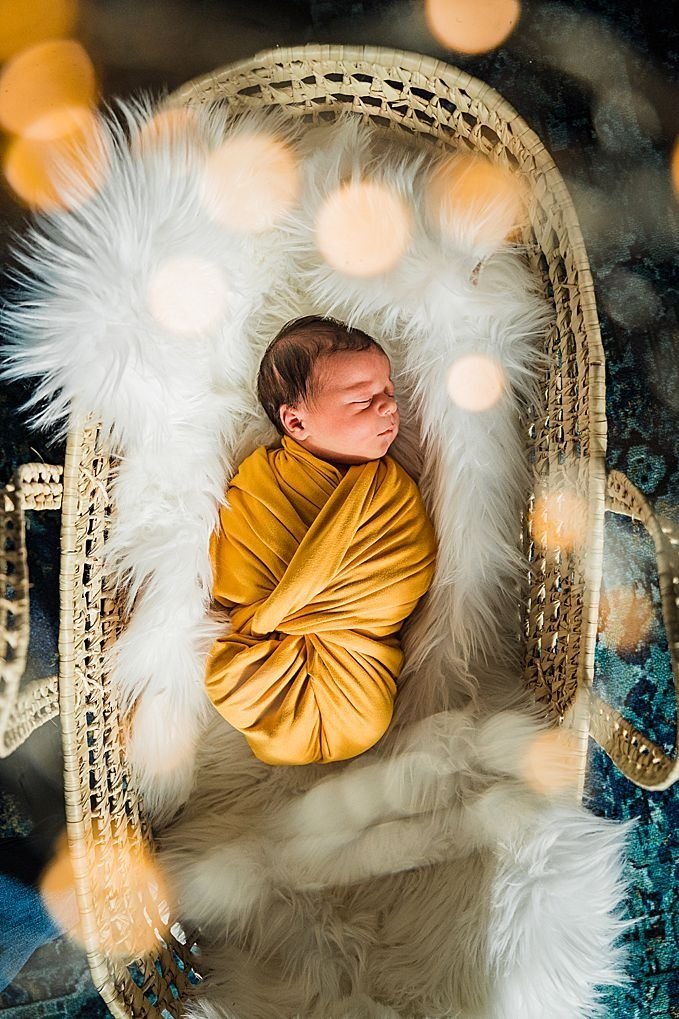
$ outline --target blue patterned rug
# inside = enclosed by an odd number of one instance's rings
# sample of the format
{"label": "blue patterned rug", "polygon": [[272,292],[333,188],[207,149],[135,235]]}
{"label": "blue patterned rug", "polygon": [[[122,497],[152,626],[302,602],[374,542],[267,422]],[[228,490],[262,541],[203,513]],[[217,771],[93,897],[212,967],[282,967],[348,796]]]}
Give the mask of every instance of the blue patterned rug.
{"label": "blue patterned rug", "polygon": [[[672,142],[679,134],[679,45],[672,4],[642,6],[627,0],[571,0],[567,3],[524,3],[518,28],[505,45],[484,57],[465,57],[445,51],[427,33],[418,3],[363,0],[302,0],[281,5],[238,5],[206,0],[184,4],[187,47],[169,39],[149,9],[146,42],[135,6],[92,0],[82,35],[106,73],[106,94],[123,94],[140,87],[167,84],[171,89],[193,75],[267,47],[308,41],[364,43],[421,51],[459,65],[500,92],[538,134],[564,176],[579,217],[593,273],[606,358],[608,467],[622,469],[661,515],[679,524],[679,330],[678,207],[668,170]],[[630,953],[630,984],[605,994],[608,1019],[679,1018],[679,852],[679,786],[662,793],[646,793],[625,780],[601,751],[590,744],[586,798],[592,811],[610,818],[638,820],[629,844],[627,916],[642,918],[624,937]],[[670,752],[676,728],[672,672],[661,612],[653,543],[641,525],[608,513],[605,526],[603,593],[625,584],[649,610],[646,625],[635,644],[621,651],[612,617],[602,617],[595,659],[595,689]],[[64,818],[58,795],[59,758],[56,724],[50,723],[0,768],[0,802],[5,820],[0,832],[0,868],[33,882],[47,858]],[[40,947],[0,998],[0,1009],[10,1019],[47,1016],[96,1017],[109,1014],[91,984],[82,953],[62,938]],[[55,671],[58,606],[58,514],[29,514],[30,573],[32,584],[30,671],[36,676]],[[60,462],[64,449],[28,432],[19,418],[20,389],[0,389],[0,482],[5,483],[16,465],[32,459]],[[0,218],[20,230],[20,216],[6,194],[0,198]],[[136,37],[137,66],[115,44],[125,35]],[[38,753],[36,740],[51,744]]]}

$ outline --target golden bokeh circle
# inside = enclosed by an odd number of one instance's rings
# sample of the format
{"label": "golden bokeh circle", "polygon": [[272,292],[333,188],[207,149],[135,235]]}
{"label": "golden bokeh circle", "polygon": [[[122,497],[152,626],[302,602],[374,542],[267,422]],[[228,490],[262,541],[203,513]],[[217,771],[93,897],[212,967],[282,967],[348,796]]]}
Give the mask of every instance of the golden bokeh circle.
{"label": "golden bokeh circle", "polygon": [[425,21],[434,38],[447,48],[468,54],[478,54],[487,52],[503,44],[514,30],[520,18],[521,6],[519,0],[425,0]]}
{"label": "golden bokeh circle", "polygon": [[243,233],[260,233],[274,226],[297,199],[300,187],[299,172],[295,155],[290,147],[274,136],[262,132],[238,134],[228,139],[207,157],[203,174],[204,198],[209,212],[228,229]]}
{"label": "golden bokeh circle", "polygon": [[80,43],[71,39],[51,39],[21,51],[0,72],[0,124],[6,131],[38,140],[44,140],[44,120],[63,108],[89,107],[95,103],[97,85],[95,72],[90,57]]}
{"label": "golden bokeh circle", "polygon": [[88,200],[101,184],[107,168],[107,154],[100,121],[95,111],[84,108],[57,111],[43,122],[43,130],[48,137],[41,139],[18,136],[11,141],[5,153],[4,168],[6,178],[15,193],[26,205],[37,211],[52,213],[74,208]]}
{"label": "golden bokeh circle", "polygon": [[391,187],[378,181],[360,180],[346,183],[331,192],[320,207],[316,220],[316,243],[324,259],[334,268],[351,276],[370,277],[389,271],[400,261],[408,246],[411,230],[411,215],[403,198]]}
{"label": "golden bokeh circle", "polygon": [[452,401],[458,406],[471,412],[480,412],[488,409],[497,403],[503,392],[506,384],[504,371],[496,359],[486,354],[471,354],[458,357],[449,367],[446,380],[448,393]]}
{"label": "golden bokeh circle", "polygon": [[0,0],[0,61],[5,61],[17,53],[44,40],[58,38],[70,35],[75,25],[77,14],[77,0]]}

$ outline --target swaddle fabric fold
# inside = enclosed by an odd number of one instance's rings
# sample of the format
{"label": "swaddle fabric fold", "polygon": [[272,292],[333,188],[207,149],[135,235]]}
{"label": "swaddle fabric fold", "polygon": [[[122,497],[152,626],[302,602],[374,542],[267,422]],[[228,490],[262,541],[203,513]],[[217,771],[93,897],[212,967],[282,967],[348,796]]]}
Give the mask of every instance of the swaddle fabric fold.
{"label": "swaddle fabric fold", "polygon": [[210,545],[214,601],[230,611],[231,631],[216,640],[208,656],[205,680],[209,697],[225,719],[244,734],[257,757],[271,764],[300,764],[345,760],[363,752],[380,740],[390,722],[404,658],[399,637],[401,626],[430,586],[435,569],[436,537],[416,483],[391,456],[355,465],[335,465],[314,455],[289,436],[283,436],[281,447],[260,446],[244,460],[230,484]]}

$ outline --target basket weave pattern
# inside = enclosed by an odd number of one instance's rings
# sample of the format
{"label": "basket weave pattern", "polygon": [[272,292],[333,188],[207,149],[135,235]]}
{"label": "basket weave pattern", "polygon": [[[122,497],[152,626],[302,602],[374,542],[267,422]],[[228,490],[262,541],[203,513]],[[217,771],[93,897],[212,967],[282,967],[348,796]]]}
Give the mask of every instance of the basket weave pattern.
{"label": "basket weave pattern", "polygon": [[150,931],[168,928],[167,904],[155,899],[159,889],[150,883],[139,885],[153,851],[152,835],[126,761],[120,713],[103,666],[105,652],[125,622],[121,601],[109,588],[102,564],[104,546],[112,516],[111,483],[117,462],[102,445],[101,434],[95,423],[69,435],[64,472],[65,486],[62,513],[62,564],[59,697],[65,761],[68,836],[79,903],[82,932],[94,981],[113,1013],[120,1016],[159,1015],[163,1008],[176,1009],[177,996],[185,991],[188,956],[182,942],[169,934],[137,962],[137,982],[132,980],[126,964],[137,954],[140,942],[139,925],[146,923]]}
{"label": "basket weave pattern", "polygon": [[26,463],[17,468],[11,481],[0,493],[2,504],[0,520],[0,633],[4,639],[4,646],[0,648],[0,758],[8,756],[39,726],[58,714],[57,676],[20,685],[26,667],[29,640],[29,583],[25,531],[25,510],[58,510],[62,506],[62,467],[39,463]]}

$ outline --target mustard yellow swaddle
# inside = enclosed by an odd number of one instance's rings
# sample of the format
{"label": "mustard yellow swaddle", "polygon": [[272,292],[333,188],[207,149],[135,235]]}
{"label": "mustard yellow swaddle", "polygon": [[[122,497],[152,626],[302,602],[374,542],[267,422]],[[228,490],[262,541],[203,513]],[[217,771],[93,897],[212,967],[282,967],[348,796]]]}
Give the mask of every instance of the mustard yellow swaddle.
{"label": "mustard yellow swaddle", "polygon": [[390,723],[403,656],[398,635],[401,625],[430,586],[435,568],[436,537],[415,482],[391,456],[356,465],[336,466],[312,454],[292,438],[283,435],[281,447],[260,446],[241,465],[230,484],[210,546],[216,602],[229,609],[233,631],[215,641],[207,661],[206,684],[209,697],[226,720],[245,735],[256,757],[272,764],[299,764],[344,760],[365,751],[379,740]]}

